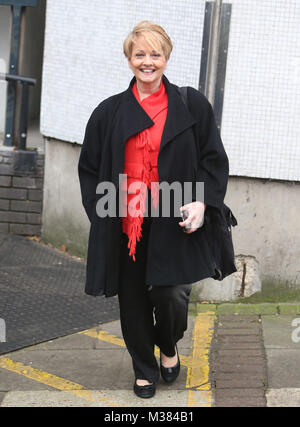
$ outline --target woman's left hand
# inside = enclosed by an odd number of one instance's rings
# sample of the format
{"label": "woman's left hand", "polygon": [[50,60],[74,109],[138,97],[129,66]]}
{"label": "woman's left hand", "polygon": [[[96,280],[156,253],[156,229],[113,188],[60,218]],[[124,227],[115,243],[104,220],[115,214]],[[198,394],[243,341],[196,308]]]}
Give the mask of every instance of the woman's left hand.
{"label": "woman's left hand", "polygon": [[181,212],[185,210],[188,212],[188,217],[186,220],[179,222],[180,227],[185,227],[188,229],[183,231],[187,233],[188,234],[192,233],[195,231],[200,227],[203,225],[205,208],[206,208],[206,204],[202,202],[198,201],[193,202],[182,206],[180,209]]}

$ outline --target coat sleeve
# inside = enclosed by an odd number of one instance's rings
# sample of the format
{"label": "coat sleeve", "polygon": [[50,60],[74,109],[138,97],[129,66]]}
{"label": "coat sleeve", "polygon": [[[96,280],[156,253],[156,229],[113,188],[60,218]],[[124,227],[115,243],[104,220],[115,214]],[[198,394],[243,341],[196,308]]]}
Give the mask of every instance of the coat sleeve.
{"label": "coat sleeve", "polygon": [[94,209],[94,204],[96,200],[96,189],[98,181],[99,171],[101,159],[101,139],[100,120],[98,108],[96,108],[91,115],[87,123],[83,142],[78,163],[78,172],[81,192],[82,202],[90,222],[92,221]]}
{"label": "coat sleeve", "polygon": [[227,188],[229,169],[229,162],[215,120],[213,109],[207,98],[194,88],[190,88],[192,92],[190,99],[192,110],[197,121],[195,128],[195,132],[197,155],[197,165],[196,182],[204,182],[204,203],[216,208],[221,208],[223,204]]}

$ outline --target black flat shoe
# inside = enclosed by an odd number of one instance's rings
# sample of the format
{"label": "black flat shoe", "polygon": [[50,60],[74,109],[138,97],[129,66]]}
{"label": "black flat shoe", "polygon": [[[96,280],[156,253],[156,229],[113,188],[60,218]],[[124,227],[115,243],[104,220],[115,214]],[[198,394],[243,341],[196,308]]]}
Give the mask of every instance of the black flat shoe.
{"label": "black flat shoe", "polygon": [[161,375],[165,382],[170,384],[171,383],[175,381],[179,374],[180,370],[180,360],[178,352],[177,345],[175,345],[178,359],[177,363],[174,367],[168,368],[164,367],[161,362],[161,359],[160,362],[160,367]]}
{"label": "black flat shoe", "polygon": [[141,386],[136,384],[136,379],[133,388],[136,395],[141,398],[149,398],[153,397],[156,391],[156,388],[155,383],[150,384]]}

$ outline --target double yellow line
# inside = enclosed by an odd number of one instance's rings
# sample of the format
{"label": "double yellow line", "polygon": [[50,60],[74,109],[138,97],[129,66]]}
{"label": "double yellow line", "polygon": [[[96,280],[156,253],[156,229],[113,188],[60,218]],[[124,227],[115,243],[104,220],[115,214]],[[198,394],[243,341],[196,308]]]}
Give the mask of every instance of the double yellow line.
{"label": "double yellow line", "polygon": [[[67,392],[73,395],[84,399],[91,402],[95,402],[96,401],[92,396],[91,392],[87,391],[85,387],[81,385],[71,381],[62,378],[41,370],[32,367],[24,364],[20,362],[16,362],[10,359],[5,357],[0,357],[0,367],[7,370],[21,375],[25,377],[46,385],[58,390],[62,391]],[[102,402],[110,406],[120,406],[110,398],[104,397],[98,397],[97,401]]]}
{"label": "double yellow line", "polygon": [[[209,381],[209,350],[213,334],[214,316],[214,312],[198,313],[195,319],[193,334],[192,353],[190,356],[180,355],[181,365],[187,367],[186,387],[188,391],[188,407],[197,406],[211,406],[212,398],[211,389]],[[19,374],[25,377],[46,385],[58,390],[70,393],[75,396],[82,398],[90,402],[96,401],[91,392],[83,386],[79,384],[62,378],[47,372],[43,371],[5,357],[0,357],[0,368]],[[125,347],[124,340],[103,330],[99,331],[95,328],[78,333],[86,335],[92,338],[101,340],[117,346]],[[108,406],[127,406],[125,405],[120,405],[114,401],[112,397],[102,396],[97,393],[97,401],[103,403]],[[159,358],[159,350],[155,346],[155,355]]]}

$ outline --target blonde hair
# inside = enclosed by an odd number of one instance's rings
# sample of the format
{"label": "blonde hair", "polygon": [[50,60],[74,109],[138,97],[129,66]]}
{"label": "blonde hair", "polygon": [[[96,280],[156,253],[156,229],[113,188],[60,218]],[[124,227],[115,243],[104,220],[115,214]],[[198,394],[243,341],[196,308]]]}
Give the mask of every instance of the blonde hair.
{"label": "blonde hair", "polygon": [[123,52],[127,59],[130,59],[132,54],[133,45],[139,36],[143,36],[146,42],[150,44],[153,48],[159,51],[161,50],[165,56],[166,60],[168,60],[172,51],[173,47],[172,41],[168,35],[162,27],[150,21],[145,20],[138,23],[134,28],[128,35],[125,40],[123,44]]}

